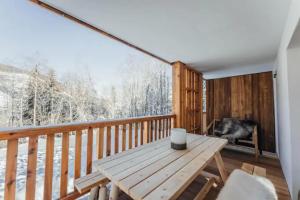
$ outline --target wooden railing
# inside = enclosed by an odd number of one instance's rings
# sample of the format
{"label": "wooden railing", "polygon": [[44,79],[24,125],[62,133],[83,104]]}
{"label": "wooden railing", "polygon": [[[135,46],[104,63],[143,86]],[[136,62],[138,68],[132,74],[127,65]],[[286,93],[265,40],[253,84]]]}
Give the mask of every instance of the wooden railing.
{"label": "wooden railing", "polygon": [[[11,130],[4,130],[0,131],[0,140],[6,140],[7,144],[5,182],[4,198],[8,200],[15,199],[16,191],[16,181],[18,152],[19,140],[23,138],[28,138],[28,151],[26,183],[26,199],[35,199],[36,182],[37,176],[36,172],[37,164],[38,142],[41,137],[46,140],[46,150],[45,161],[43,199],[53,199],[53,194],[52,188],[53,186],[53,161],[56,136],[61,136],[61,151],[60,182],[59,195],[55,194],[61,199],[74,199],[81,195],[74,190],[68,193],[69,170],[69,147],[70,135],[74,135],[75,139],[74,177],[74,180],[82,176],[81,171],[85,166],[85,175],[92,172],[93,153],[96,154],[96,159],[100,159],[107,156],[150,142],[163,138],[170,135],[170,131],[175,122],[175,115],[165,115],[163,116],[154,116],[134,118],[111,120],[100,121],[81,123],[66,124],[51,126],[15,129]],[[86,161],[83,167],[82,160],[82,151],[83,143],[82,139],[85,134],[87,139],[86,144]],[[97,145],[93,146],[95,135]]]}

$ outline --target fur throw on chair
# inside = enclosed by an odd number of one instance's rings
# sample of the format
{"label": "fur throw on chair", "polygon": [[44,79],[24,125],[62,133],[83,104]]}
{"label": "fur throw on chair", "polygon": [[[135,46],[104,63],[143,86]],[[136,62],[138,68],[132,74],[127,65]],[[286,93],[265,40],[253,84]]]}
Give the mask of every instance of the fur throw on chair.
{"label": "fur throw on chair", "polygon": [[237,139],[250,139],[252,136],[253,131],[256,124],[254,121],[248,120],[240,120],[233,118],[223,118],[223,120],[216,124],[215,130],[214,133],[216,136],[228,139],[229,143],[235,143],[236,138]]}

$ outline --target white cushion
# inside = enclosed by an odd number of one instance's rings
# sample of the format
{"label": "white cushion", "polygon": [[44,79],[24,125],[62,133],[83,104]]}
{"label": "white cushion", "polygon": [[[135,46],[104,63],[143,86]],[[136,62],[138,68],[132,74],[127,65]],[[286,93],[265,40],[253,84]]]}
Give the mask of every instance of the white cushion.
{"label": "white cushion", "polygon": [[241,170],[236,169],[232,172],[218,196],[217,200],[273,200],[278,200],[277,196],[276,191],[272,182],[267,179],[263,177],[252,175],[249,174]]}

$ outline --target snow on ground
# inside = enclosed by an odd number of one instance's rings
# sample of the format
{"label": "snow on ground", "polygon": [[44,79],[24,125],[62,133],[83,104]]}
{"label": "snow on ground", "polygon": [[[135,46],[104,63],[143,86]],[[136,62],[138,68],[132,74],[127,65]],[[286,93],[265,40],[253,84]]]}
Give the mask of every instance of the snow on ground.
{"label": "snow on ground", "polygon": [[[16,191],[16,199],[21,200],[25,199],[26,185],[27,166],[28,152],[28,143],[18,144],[17,174]],[[37,165],[36,174],[36,199],[43,199],[44,173],[45,168],[46,138],[40,137],[38,143]],[[53,194],[52,198],[55,199],[59,198],[60,178],[61,156],[61,137],[55,137],[55,142],[53,166]],[[75,147],[75,135],[70,135],[69,146],[69,169],[68,192],[73,191],[74,185],[73,186],[74,176],[74,169]],[[0,199],[4,199],[5,172],[6,158],[6,148],[2,148],[0,151]],[[82,139],[82,161],[81,176],[85,175],[86,167],[86,154],[87,134],[83,134]],[[94,140],[93,148],[96,149],[96,133],[94,132]],[[97,159],[96,158],[96,151],[94,150],[93,153],[93,160]],[[113,142],[114,134],[114,130],[112,127],[112,132],[111,137]],[[119,146],[121,146],[121,136],[120,134]],[[114,152],[114,146],[112,141],[112,152]],[[106,141],[106,134],[104,134],[104,141]],[[126,137],[127,137],[126,141],[128,141],[128,131]],[[138,141],[140,141],[140,134],[138,137]],[[106,145],[104,145],[104,149],[106,149]],[[134,143],[134,136],[133,138],[133,145]],[[127,149],[128,147],[128,142],[127,143]],[[121,133],[121,130],[118,131]]]}

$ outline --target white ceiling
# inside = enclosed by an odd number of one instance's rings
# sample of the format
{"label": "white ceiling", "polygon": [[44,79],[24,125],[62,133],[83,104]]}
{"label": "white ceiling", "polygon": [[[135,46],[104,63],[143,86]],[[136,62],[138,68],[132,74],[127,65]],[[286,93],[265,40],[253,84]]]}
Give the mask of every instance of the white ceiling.
{"label": "white ceiling", "polygon": [[170,0],[75,0],[42,0],[42,1],[95,26],[124,40],[171,62],[179,60],[190,65],[196,69],[202,71],[208,71],[247,66],[257,66],[274,60],[276,56],[288,11],[290,0]]}

